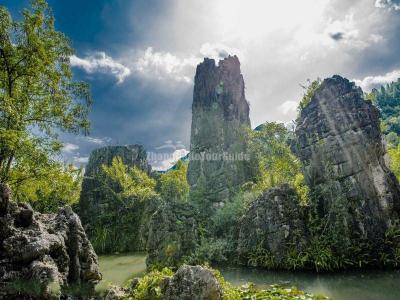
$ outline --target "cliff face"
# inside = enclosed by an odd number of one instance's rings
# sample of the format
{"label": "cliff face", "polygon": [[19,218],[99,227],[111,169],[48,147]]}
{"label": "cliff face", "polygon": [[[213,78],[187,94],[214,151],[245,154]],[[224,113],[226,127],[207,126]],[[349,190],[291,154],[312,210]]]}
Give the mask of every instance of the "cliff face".
{"label": "cliff face", "polygon": [[0,216],[0,299],[58,299],[62,295],[70,295],[73,289],[84,291],[91,295],[94,291],[94,286],[101,278],[97,263],[97,257],[89,241],[86,236],[78,216],[74,213],[70,207],[64,207],[56,214],[41,214],[36,212],[27,204],[19,204],[10,201],[8,188],[0,184],[0,201],[2,208]]}
{"label": "cliff face", "polygon": [[316,212],[319,218],[327,217],[332,227],[341,227],[341,232],[349,239],[356,235],[377,243],[383,236],[388,227],[398,218],[400,210],[400,190],[397,180],[385,163],[385,148],[382,142],[380,128],[379,111],[369,102],[364,100],[362,91],[352,83],[338,75],[324,80],[311,99],[310,103],[302,110],[297,122],[297,127],[295,132],[297,139],[293,149],[302,161],[305,178],[314,195]]}
{"label": "cliff face", "polygon": [[102,165],[111,165],[113,158],[118,156],[122,159],[123,163],[129,167],[136,166],[150,174],[151,168],[147,161],[147,155],[143,146],[139,145],[131,145],[129,146],[110,146],[94,150],[90,156],[83,181],[79,205],[79,214],[86,229],[88,235],[98,253],[101,253],[144,250],[146,246],[147,228],[147,223],[152,213],[157,208],[156,199],[144,203],[136,201],[133,207],[125,208],[115,194],[110,186],[104,182]]}
{"label": "cliff face", "polygon": [[206,186],[209,198],[217,202],[229,196],[230,191],[247,180],[249,173],[246,160],[242,158],[230,160],[227,155],[223,158],[223,154],[244,155],[247,150],[246,130],[250,128],[249,111],[249,106],[245,98],[243,77],[240,70],[239,58],[231,56],[220,61],[217,67],[214,60],[205,58],[203,63],[199,64],[196,71],[192,111],[192,118],[190,156],[190,161],[188,169],[188,181],[192,189],[200,188],[200,185]]}

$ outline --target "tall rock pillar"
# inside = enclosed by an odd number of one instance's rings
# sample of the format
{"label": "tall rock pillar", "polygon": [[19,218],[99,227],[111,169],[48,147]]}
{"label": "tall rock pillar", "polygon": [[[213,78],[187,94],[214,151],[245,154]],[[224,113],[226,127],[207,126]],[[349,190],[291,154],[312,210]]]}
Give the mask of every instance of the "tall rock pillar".
{"label": "tall rock pillar", "polygon": [[243,77],[240,70],[240,62],[236,56],[229,56],[219,62],[218,67],[213,59],[205,58],[203,62],[198,65],[196,70],[192,111],[191,141],[190,150],[190,160],[188,170],[188,180],[192,191],[207,188],[203,190],[205,197],[215,203],[224,202],[232,192],[249,178],[249,174],[247,158],[247,133],[250,128],[249,105],[246,100],[244,91],[245,87]]}
{"label": "tall rock pillar", "polygon": [[379,242],[384,236],[385,231],[398,218],[400,210],[400,189],[396,178],[385,163],[386,150],[383,144],[380,129],[380,115],[378,109],[369,102],[364,99],[362,90],[346,79],[336,75],[324,80],[311,99],[309,104],[302,110],[298,119],[296,131],[297,140],[294,150],[302,161],[305,178],[311,188],[314,198],[314,204],[318,215],[327,219],[329,225],[342,228],[340,237],[347,237],[349,241],[356,235],[372,242]]}

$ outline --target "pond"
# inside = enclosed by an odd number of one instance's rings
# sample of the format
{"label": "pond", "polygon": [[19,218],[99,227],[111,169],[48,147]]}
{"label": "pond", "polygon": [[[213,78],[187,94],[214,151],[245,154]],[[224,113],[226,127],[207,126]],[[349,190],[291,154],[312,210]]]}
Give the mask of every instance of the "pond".
{"label": "pond", "polygon": [[[230,282],[234,285],[241,285],[248,282],[252,282],[261,287],[276,283],[291,286],[295,286],[303,290],[317,294],[324,294],[334,300],[378,300],[396,300],[400,299],[400,271],[378,271],[348,272],[329,274],[319,274],[308,272],[281,272],[244,268],[234,268],[222,267],[218,268],[226,280]],[[134,277],[140,277],[145,271],[145,254],[136,254],[99,256],[100,269],[103,274],[103,280],[96,289],[101,290],[105,290],[110,283],[119,285],[123,285],[126,281]]]}

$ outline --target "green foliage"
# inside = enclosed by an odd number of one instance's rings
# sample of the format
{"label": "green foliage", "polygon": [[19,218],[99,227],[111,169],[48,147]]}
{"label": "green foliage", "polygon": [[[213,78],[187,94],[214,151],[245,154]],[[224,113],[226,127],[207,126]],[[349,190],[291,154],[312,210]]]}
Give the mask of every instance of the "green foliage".
{"label": "green foliage", "polygon": [[283,124],[273,122],[266,123],[261,126],[260,130],[251,132],[250,137],[250,152],[252,163],[253,173],[256,174],[255,183],[252,189],[254,193],[259,194],[272,187],[284,184],[288,184],[294,187],[300,196],[302,203],[307,203],[308,189],[304,181],[304,177],[301,172],[301,165],[299,160],[292,152],[288,143],[289,133]]}
{"label": "green foliage", "polygon": [[384,133],[387,134],[393,132],[400,136],[400,79],[398,79],[397,82],[393,82],[384,86],[379,89],[373,89],[371,93],[366,95],[366,98],[374,103],[380,109],[383,124],[382,128]]}
{"label": "green foliage", "polygon": [[132,293],[132,295],[127,299],[140,300],[153,300],[164,299],[161,290],[161,285],[163,281],[167,278],[172,276],[173,274],[172,270],[168,269],[169,268],[165,268],[160,271],[153,271],[145,275],[140,281],[136,289]]}
{"label": "green foliage", "polygon": [[320,86],[321,84],[321,78],[320,80],[319,78],[313,81],[312,82],[309,78],[307,81],[307,83],[305,86],[301,86],[305,89],[305,92],[299,104],[298,110],[301,111],[309,104],[312,98],[312,97]]}
{"label": "green foliage", "polygon": [[[328,299],[327,297],[314,295],[301,291],[294,287],[286,287],[279,285],[272,285],[266,289],[258,289],[255,285],[251,283],[241,287],[235,287],[225,280],[219,271],[206,266],[206,268],[214,275],[222,289],[224,300],[249,300],[253,299],[278,300],[319,300]],[[165,268],[161,271],[153,271],[145,275],[139,282],[137,287],[124,299],[135,300],[158,300],[165,299],[162,287],[163,282],[174,274],[170,269]]]}
{"label": "green foliage", "polygon": [[233,263],[229,259],[231,254],[234,252],[232,240],[217,238],[202,238],[199,244],[194,251],[190,256],[184,258],[185,263],[193,265],[203,264],[208,263]]}
{"label": "green foliage", "polygon": [[158,195],[155,190],[156,183],[154,179],[150,178],[146,173],[135,166],[130,168],[125,165],[120,157],[114,157],[110,166],[102,165],[102,171],[93,178],[93,184],[97,187],[95,194],[103,199],[107,204],[107,208],[101,214],[97,216],[91,227],[86,230],[96,252],[101,253],[124,252],[144,249],[138,249],[141,236],[142,224],[151,216],[149,211],[145,210],[150,201],[156,201]]}
{"label": "green foliage", "polygon": [[388,154],[390,158],[390,167],[393,172],[399,181],[400,181],[400,144],[395,147],[388,149]]}
{"label": "green foliage", "polygon": [[5,6],[0,6],[0,182],[8,183],[13,190],[18,201],[31,201],[41,211],[54,211],[58,205],[75,202],[79,193],[80,177],[79,172],[58,162],[55,158],[60,152],[62,145],[58,140],[56,132],[63,131],[75,133],[83,132],[87,134],[89,127],[88,115],[91,99],[88,84],[73,81],[69,62],[69,58],[73,53],[69,40],[54,28],[54,18],[45,0],[32,0],[30,9],[23,9],[21,20],[14,20]]}
{"label": "green foliage", "polygon": [[22,178],[21,170],[17,167],[12,169],[10,178],[13,183],[13,195],[14,199],[20,202],[30,202],[35,209],[41,212],[56,212],[58,208],[67,204],[72,205],[78,202],[81,190],[82,174],[82,170],[76,168],[72,165],[68,165],[64,166],[56,162],[49,162],[46,166],[35,170],[36,175],[21,181],[17,180]]}
{"label": "green foliage", "polygon": [[[125,165],[120,157],[114,157],[110,166],[102,165],[102,168],[106,177],[105,180],[105,184],[111,186],[113,191],[120,197],[123,199],[132,199],[140,201],[144,201],[158,196],[155,190],[156,183],[154,179],[150,178],[146,173],[135,166],[129,168]],[[123,202],[127,204],[127,201]]]}
{"label": "green foliage", "polygon": [[161,183],[160,191],[162,198],[167,201],[173,200],[177,200],[186,201],[189,195],[189,186],[186,178],[188,163],[183,161],[179,160],[176,165],[175,169],[169,171],[165,173],[160,176],[160,185]]}

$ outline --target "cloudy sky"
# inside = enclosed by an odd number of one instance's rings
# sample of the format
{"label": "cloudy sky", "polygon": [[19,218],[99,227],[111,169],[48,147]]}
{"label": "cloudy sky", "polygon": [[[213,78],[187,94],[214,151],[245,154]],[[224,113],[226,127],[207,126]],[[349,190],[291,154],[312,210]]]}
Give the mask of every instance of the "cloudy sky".
{"label": "cloudy sky", "polygon": [[[196,65],[206,56],[218,59],[232,53],[239,56],[246,85],[246,96],[251,106],[251,119],[253,127],[266,121],[278,121],[287,122],[295,118],[297,105],[303,92],[301,85],[306,83],[307,79],[322,78],[338,74],[354,80],[365,90],[397,79],[400,75],[400,0],[284,0],[278,1],[254,0],[71,0],[48,0],[56,18],[56,27],[70,37],[77,53],[70,59],[76,78],[90,82],[94,99],[91,115],[92,131],[89,137],[62,135],[65,146],[63,152],[64,159],[78,164],[85,163],[92,149],[106,145],[141,143],[150,151],[168,150],[175,155],[168,160],[160,158],[152,163],[158,168],[169,167],[170,161],[185,154],[189,146],[193,79]],[[29,2],[24,0],[2,0],[0,3],[8,7],[14,16]]]}

